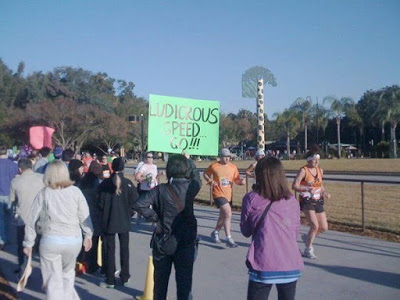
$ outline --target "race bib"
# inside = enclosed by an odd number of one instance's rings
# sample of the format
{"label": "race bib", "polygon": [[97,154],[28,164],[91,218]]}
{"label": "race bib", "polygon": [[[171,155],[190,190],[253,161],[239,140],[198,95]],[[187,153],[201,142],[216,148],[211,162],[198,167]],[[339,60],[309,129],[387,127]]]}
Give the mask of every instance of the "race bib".
{"label": "race bib", "polygon": [[220,185],[220,186],[225,187],[230,186],[230,184],[229,180],[225,178],[221,178]]}

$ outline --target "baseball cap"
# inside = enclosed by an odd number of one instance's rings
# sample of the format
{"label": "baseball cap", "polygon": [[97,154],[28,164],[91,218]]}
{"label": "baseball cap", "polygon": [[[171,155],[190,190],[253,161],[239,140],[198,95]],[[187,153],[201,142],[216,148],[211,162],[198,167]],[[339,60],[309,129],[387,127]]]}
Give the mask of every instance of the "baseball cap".
{"label": "baseball cap", "polygon": [[265,154],[264,150],[261,149],[257,150],[257,151],[255,155],[256,157],[259,156],[265,156]]}
{"label": "baseball cap", "polygon": [[220,151],[220,156],[223,157],[228,157],[228,156],[230,157],[231,155],[230,150],[227,148],[222,148]]}
{"label": "baseball cap", "polygon": [[58,146],[53,150],[54,157],[57,159],[60,159],[62,156],[63,148]]}

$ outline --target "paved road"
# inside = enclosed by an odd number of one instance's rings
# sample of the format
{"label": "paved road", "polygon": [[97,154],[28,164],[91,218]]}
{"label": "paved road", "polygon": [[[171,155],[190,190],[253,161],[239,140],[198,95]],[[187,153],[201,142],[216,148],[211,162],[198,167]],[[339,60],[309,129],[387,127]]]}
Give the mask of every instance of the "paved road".
{"label": "paved road", "polygon": [[[400,299],[400,244],[338,232],[330,231],[316,240],[315,249],[319,259],[315,260],[305,259],[305,269],[298,283],[297,298],[301,300],[318,299],[360,299],[364,300],[373,299]],[[196,206],[201,241],[199,255],[195,265],[193,290],[194,299],[215,300],[241,300],[246,298],[247,282],[247,271],[244,263],[247,250],[250,240],[241,236],[239,229],[240,215],[234,212],[232,234],[241,247],[234,249],[225,248],[224,244],[216,245],[212,243],[209,235],[216,223],[218,212],[215,208],[211,208],[204,206]],[[148,257],[150,253],[149,244],[151,227],[147,222],[138,226],[133,222],[130,237],[130,250],[131,256],[130,267],[132,279],[128,287],[118,287],[114,290],[103,289],[98,286],[99,279],[93,276],[86,275],[76,278],[76,285],[78,292],[82,299],[130,299],[143,293]],[[37,258],[34,262],[35,269],[25,291],[20,294],[20,299],[44,299],[44,295],[40,290],[40,276]],[[15,276],[12,272],[16,265],[15,245],[11,245],[6,248],[6,252],[1,252],[0,263],[2,268],[10,282],[15,287]],[[168,300],[177,299],[173,274],[170,281]],[[269,299],[276,299],[276,292],[274,288]],[[303,250],[303,244],[299,239],[299,247]],[[300,232],[305,233],[307,228],[302,227]]]}

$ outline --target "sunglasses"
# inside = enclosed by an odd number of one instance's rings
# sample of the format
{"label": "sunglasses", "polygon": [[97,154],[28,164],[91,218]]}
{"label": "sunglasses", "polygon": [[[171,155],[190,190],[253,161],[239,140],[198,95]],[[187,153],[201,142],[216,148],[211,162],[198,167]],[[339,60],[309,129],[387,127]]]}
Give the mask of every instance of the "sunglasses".
{"label": "sunglasses", "polygon": [[153,158],[153,156],[149,157],[151,156],[147,156],[147,158]]}

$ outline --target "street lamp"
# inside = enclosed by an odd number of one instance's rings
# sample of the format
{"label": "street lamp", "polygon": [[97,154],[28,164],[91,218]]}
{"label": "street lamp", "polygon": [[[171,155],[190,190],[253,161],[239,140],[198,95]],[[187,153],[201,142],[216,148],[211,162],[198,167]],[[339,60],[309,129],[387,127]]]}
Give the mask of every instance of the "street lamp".
{"label": "street lamp", "polygon": [[142,160],[144,160],[144,118],[143,114],[140,114],[141,131],[141,152]]}

